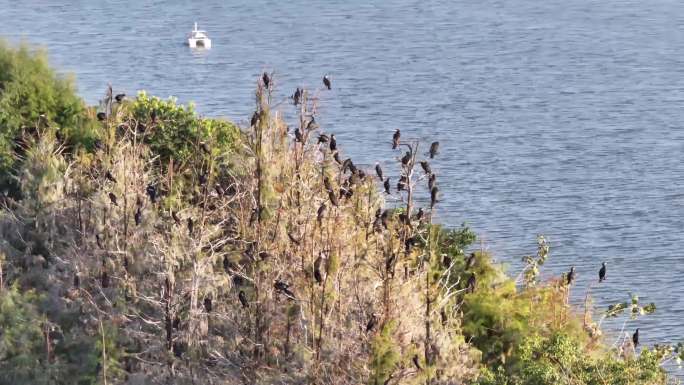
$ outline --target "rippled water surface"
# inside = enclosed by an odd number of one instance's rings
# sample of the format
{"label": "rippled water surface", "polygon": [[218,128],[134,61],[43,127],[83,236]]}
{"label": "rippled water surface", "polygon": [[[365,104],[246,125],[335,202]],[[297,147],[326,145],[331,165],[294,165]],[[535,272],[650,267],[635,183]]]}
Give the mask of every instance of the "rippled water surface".
{"label": "rippled water surface", "polygon": [[[259,71],[275,70],[278,95],[290,95],[296,86],[319,87],[322,73],[332,74],[334,91],[320,93],[319,121],[327,131],[335,131],[339,143],[357,162],[369,165],[392,156],[389,143],[394,128],[401,128],[404,137],[441,140],[443,150],[435,164],[443,197],[438,218],[455,226],[467,220],[499,260],[509,263],[512,272],[519,271],[519,257],[535,251],[535,235],[544,232],[553,244],[547,271],[558,273],[574,265],[578,270],[577,296],[594,282],[601,261],[609,262],[608,282],[591,288],[599,306],[628,299],[630,290],[659,305],[657,313],[627,325],[629,332],[639,326],[644,343],[684,340],[683,264],[684,230],[684,4],[675,0],[576,0],[386,1],[374,6],[365,1],[287,1],[283,2],[206,0],[201,2],[124,0],[114,1],[75,1],[68,5],[32,0],[16,1],[0,0],[0,36],[45,45],[59,71],[75,73],[80,93],[92,104],[102,96],[107,83],[132,95],[141,88],[162,97],[173,95],[183,102],[194,101],[201,113],[245,122],[253,108],[253,87]],[[183,42],[194,20],[213,37],[213,50],[193,53]],[[292,107],[283,106],[283,111],[292,115]]]}

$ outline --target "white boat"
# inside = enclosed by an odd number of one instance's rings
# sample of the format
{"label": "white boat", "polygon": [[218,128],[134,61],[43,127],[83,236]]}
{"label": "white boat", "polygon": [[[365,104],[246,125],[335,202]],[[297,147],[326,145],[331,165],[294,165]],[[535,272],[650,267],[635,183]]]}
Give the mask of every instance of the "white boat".
{"label": "white boat", "polygon": [[207,36],[206,31],[198,30],[197,22],[194,23],[194,28],[191,32],[188,37],[188,44],[190,48],[202,48],[211,49],[211,39]]}

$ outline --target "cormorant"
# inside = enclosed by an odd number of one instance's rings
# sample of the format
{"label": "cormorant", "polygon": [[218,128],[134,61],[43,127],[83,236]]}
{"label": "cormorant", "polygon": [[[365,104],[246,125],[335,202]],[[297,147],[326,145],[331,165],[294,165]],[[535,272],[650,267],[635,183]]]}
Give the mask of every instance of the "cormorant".
{"label": "cormorant", "polygon": [[117,94],[115,97],[116,102],[120,103],[126,98],[126,94],[124,93],[120,93],[122,94]]}
{"label": "cormorant", "polygon": [[320,224],[325,214],[327,208],[325,204],[326,203],[322,203],[319,208],[317,212],[317,219],[319,223]]}
{"label": "cormorant", "polygon": [[575,268],[573,265],[570,270],[567,274],[567,278],[566,283],[567,285],[571,285],[573,283],[575,276]]}
{"label": "cormorant", "polygon": [[383,185],[385,190],[385,193],[389,195],[391,193],[390,188],[390,179],[389,177],[384,181]]}
{"label": "cormorant", "polygon": [[422,367],[420,365],[419,358],[417,354],[413,356],[412,360],[416,368],[420,371],[422,370]]}
{"label": "cormorant", "polygon": [[323,82],[325,86],[328,90],[331,90],[331,81],[329,76],[327,75],[326,74],[323,78]]}
{"label": "cormorant", "polygon": [[331,134],[330,137],[329,147],[332,152],[334,152],[337,150],[337,146],[336,139],[334,134]]}
{"label": "cormorant", "polygon": [[249,307],[249,303],[246,296],[245,292],[242,290],[240,290],[238,294],[239,300],[243,307],[243,308],[247,308]]}
{"label": "cormorant", "polygon": [[632,341],[634,345],[635,349],[638,346],[639,342],[639,329],[638,327],[632,336]]}
{"label": "cormorant", "polygon": [[376,325],[378,321],[377,317],[375,314],[371,314],[369,321],[367,322],[366,329],[366,333],[367,333],[373,330]]}
{"label": "cormorant", "polygon": [[141,222],[141,209],[142,208],[138,207],[134,216],[135,222],[137,226],[139,226]]}
{"label": "cormorant", "polygon": [[329,176],[324,176],[324,184],[326,191],[331,192],[329,191],[333,191],[333,188],[329,178],[327,177]]}
{"label": "cormorant", "polygon": [[432,173],[434,174],[430,174],[430,176],[428,180],[428,185],[429,189],[431,189],[435,186],[436,182],[436,174]]}
{"label": "cormorant", "polygon": [[440,311],[441,320],[441,324],[444,326],[446,325],[448,321],[448,317],[446,312],[444,308],[443,307]]}
{"label": "cormorant", "polygon": [[397,184],[397,189],[399,192],[405,189],[407,180],[406,176],[404,176],[402,175],[399,180]]}
{"label": "cormorant", "polygon": [[279,292],[284,294],[286,296],[291,299],[296,299],[294,293],[289,289],[289,285],[286,283],[282,281],[278,280],[276,280],[274,284],[274,288]]}
{"label": "cormorant", "polygon": [[212,299],[209,297],[205,297],[204,302],[204,307],[207,313],[211,312],[212,310]]}
{"label": "cormorant", "polygon": [[375,170],[377,175],[380,181],[383,181],[383,172],[381,167],[379,163],[377,165],[376,163]]}
{"label": "cormorant", "polygon": [[472,253],[471,253],[469,257],[466,261],[465,268],[465,270],[469,270],[473,265],[474,263],[476,258],[476,254],[474,252]]}
{"label": "cormorant", "polygon": [[108,169],[105,174],[105,178],[113,183],[117,183],[117,181],[116,179],[110,171]]}
{"label": "cormorant", "polygon": [[386,272],[389,273],[392,271],[392,268],[396,259],[396,254],[392,253],[386,261],[385,268],[386,268]]}
{"label": "cormorant", "polygon": [[435,186],[431,188],[431,202],[430,207],[432,210],[437,202],[437,198],[439,191],[438,187],[436,186]]}
{"label": "cormorant", "polygon": [[295,134],[295,138],[296,142],[298,142],[303,143],[304,141],[303,135],[302,134],[298,127],[297,129],[296,127],[294,134]]}
{"label": "cormorant", "polygon": [[146,192],[153,204],[156,203],[157,191],[155,186],[150,184],[146,188]]}
{"label": "cormorant", "polygon": [[294,104],[295,106],[299,104],[300,103],[300,99],[302,95],[302,92],[298,86],[293,96]]}
{"label": "cormorant", "polygon": [[312,116],[310,121],[307,124],[306,129],[309,130],[314,130],[320,127],[319,126],[316,122],[315,119],[315,118],[316,117]]}
{"label": "cormorant", "polygon": [[351,158],[348,158],[344,160],[342,164],[342,173],[344,173],[348,170],[346,169],[352,169],[350,168],[354,167]]}
{"label": "cormorant", "polygon": [[432,174],[430,164],[426,161],[420,161],[420,164],[422,168],[426,175],[427,174]]}
{"label": "cormorant", "polygon": [[319,255],[315,261],[314,264],[314,277],[316,281],[319,285],[323,280],[320,268],[322,261],[322,256]]}
{"label": "cormorant", "polygon": [[339,157],[339,154],[336,150],[333,155],[334,160],[339,164],[342,164],[342,162]]}
{"label": "cormorant", "polygon": [[108,195],[111,202],[114,206],[118,206],[117,199],[116,195],[114,193],[110,192]]}
{"label": "cormorant", "polygon": [[80,288],[80,278],[78,274],[76,273],[74,273],[73,281],[73,285],[76,289]]}
{"label": "cormorant", "polygon": [[255,126],[258,122],[259,118],[259,114],[256,110],[251,117],[250,126]]}
{"label": "cormorant", "polygon": [[424,211],[422,207],[421,206],[415,216],[415,220],[419,221],[423,218],[424,214]]}
{"label": "cormorant", "polygon": [[173,343],[173,352],[174,354],[177,358],[181,358],[183,354],[185,349],[181,342],[176,341],[176,342]]}
{"label": "cormorant", "polygon": [[293,233],[288,232],[287,234],[290,241],[296,245],[300,245],[301,241],[296,238],[291,234]]}
{"label": "cormorant", "polygon": [[334,192],[330,191],[329,191],[328,195],[331,202],[335,207],[337,207],[339,206],[339,202],[338,201],[337,196]]}
{"label": "cormorant", "polygon": [[329,142],[329,138],[328,135],[324,134],[320,134],[318,137],[318,144],[324,143],[328,143]]}
{"label": "cormorant", "polygon": [[439,143],[440,142],[436,141],[431,144],[429,151],[429,155],[432,160],[437,153],[438,153]]}
{"label": "cormorant", "polygon": [[193,219],[190,217],[188,217],[187,222],[188,235],[191,236],[192,236],[193,231],[194,223]]}
{"label": "cormorant", "polygon": [[176,211],[172,211],[172,217],[176,225],[180,225],[181,221]]}
{"label": "cormorant", "polygon": [[451,266],[452,260],[447,254],[443,254],[442,259],[442,267],[444,268],[448,268]]}
{"label": "cormorant", "polygon": [[268,89],[270,88],[270,80],[271,80],[269,76],[265,71],[262,76],[262,79],[265,87]]}
{"label": "cormorant", "polygon": [[222,262],[224,271],[227,273],[230,273],[231,263],[227,255],[225,255]]}
{"label": "cormorant", "polygon": [[98,121],[104,121],[106,118],[106,114],[103,112],[98,112],[96,116],[97,116]]}
{"label": "cormorant", "polygon": [[599,283],[600,283],[605,280],[606,274],[606,263],[604,262],[603,261],[602,266],[599,271]]}
{"label": "cormorant", "polygon": [[408,165],[411,160],[411,153],[407,151],[403,157],[401,158],[401,162],[404,166]]}
{"label": "cormorant", "polygon": [[96,242],[98,246],[100,249],[104,249],[103,244],[102,246],[101,238],[99,234],[97,234],[95,235],[96,239]]}
{"label": "cormorant", "polygon": [[219,183],[216,183],[215,186],[215,191],[219,197],[225,195],[225,191]]}
{"label": "cormorant", "polygon": [[102,288],[108,288],[109,284],[109,278],[106,269],[103,268],[101,275],[101,284]]}
{"label": "cormorant", "polygon": [[200,186],[204,186],[207,183],[208,177],[207,173],[201,173],[198,180]]}
{"label": "cormorant", "polygon": [[400,136],[401,136],[399,128],[398,130],[397,128],[395,132],[393,135],[393,142],[392,149],[396,149],[398,146],[400,142]]}
{"label": "cormorant", "polygon": [[473,293],[475,290],[477,282],[475,273],[471,273],[471,275],[468,280],[467,283],[466,292],[469,293]]}

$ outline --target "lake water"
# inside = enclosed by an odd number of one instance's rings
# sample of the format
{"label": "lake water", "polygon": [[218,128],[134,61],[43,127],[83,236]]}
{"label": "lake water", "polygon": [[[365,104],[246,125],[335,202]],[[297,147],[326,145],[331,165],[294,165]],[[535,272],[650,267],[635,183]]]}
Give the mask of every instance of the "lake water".
{"label": "lake water", "polygon": [[[657,313],[626,325],[629,332],[640,326],[643,343],[684,341],[684,231],[684,6],[678,0],[575,0],[387,1],[374,6],[364,1],[289,1],[285,2],[205,0],[201,2],[137,0],[57,2],[0,0],[0,36],[45,45],[59,71],[75,73],[80,93],[92,104],[102,97],[108,81],[118,90],[133,94],[139,89],[164,97],[174,94],[181,102],[194,101],[200,113],[245,122],[253,109],[253,89],[258,74],[264,70],[275,71],[277,95],[291,95],[296,86],[321,87],[321,75],[331,73],[334,90],[320,93],[319,122],[358,163],[370,165],[392,156],[389,143],[394,129],[401,128],[403,137],[441,141],[441,153],[434,164],[443,196],[438,213],[439,220],[456,226],[466,220],[484,240],[485,246],[516,273],[522,255],[536,252],[535,234],[545,233],[553,246],[546,272],[562,273],[574,264],[579,272],[575,292],[578,299],[596,280],[601,261],[608,261],[608,281],[591,289],[598,306],[628,300],[630,291],[658,305]],[[200,54],[183,45],[194,20],[212,36],[214,49]],[[293,109],[285,105],[282,110],[292,115]]]}

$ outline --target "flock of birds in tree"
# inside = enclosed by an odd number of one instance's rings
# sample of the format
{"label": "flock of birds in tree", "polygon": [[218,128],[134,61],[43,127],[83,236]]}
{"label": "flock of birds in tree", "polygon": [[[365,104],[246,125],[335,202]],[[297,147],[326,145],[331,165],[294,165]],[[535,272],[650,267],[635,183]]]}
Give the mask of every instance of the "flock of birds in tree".
{"label": "flock of birds in tree", "polygon": [[[354,192],[351,188],[353,175],[361,179],[365,178],[365,173],[356,167],[350,158],[342,161],[339,156],[335,134],[328,135],[321,133],[318,137],[318,144],[327,145],[335,160],[341,167],[342,174],[350,170],[352,175],[341,188],[340,197],[349,197]],[[432,170],[428,160],[420,160],[419,164],[428,180],[428,190],[430,194],[430,209],[433,210],[438,201],[439,189],[436,184],[436,175]],[[296,296],[287,282],[277,279],[273,286],[276,292],[291,300],[295,300]],[[391,180],[385,176],[379,162],[375,167],[376,174],[382,184],[385,194],[391,195]],[[332,184],[328,178],[324,176],[324,186],[328,194],[330,202],[335,207],[339,206],[338,196],[333,190]],[[376,224],[387,229],[390,211],[377,209]],[[313,275],[318,284],[322,284],[323,276],[320,269],[323,261],[322,255],[315,260]],[[401,158],[402,167],[411,167],[414,158],[413,147],[408,144],[409,150]],[[472,271],[465,286],[465,293],[473,293],[477,285],[477,277]],[[398,193],[406,191],[409,180],[404,172],[399,178],[396,187]],[[153,204],[157,203],[158,191],[154,185],[148,185],[145,192]],[[134,216],[135,223],[138,227],[142,222],[142,202],[139,197],[136,203],[137,207]],[[392,149],[396,151],[401,145],[401,131],[397,128],[392,137]],[[104,259],[100,280],[102,288],[107,288],[110,284]],[[243,308],[248,309],[250,304],[244,289],[238,291],[238,300]],[[577,276],[574,265],[565,276],[565,284],[570,287]],[[304,90],[297,87],[292,97],[294,105],[300,105]],[[317,210],[317,220],[319,225],[325,216],[327,209],[326,203],[322,203]],[[433,160],[439,151],[439,142],[432,142],[427,155]],[[370,332],[376,325],[378,320],[377,314],[372,314],[366,326],[366,332]],[[598,273],[600,284],[606,279],[606,264],[604,261]],[[203,304],[206,312],[210,313],[213,308],[211,297],[205,297]],[[188,234],[192,236],[194,228],[194,220],[189,216],[186,220]],[[465,271],[470,270],[475,260],[475,253],[471,253],[470,257],[466,260]],[[112,192],[108,192],[108,198],[113,206],[119,207],[117,196]],[[310,130],[319,128],[313,115],[305,127]],[[332,89],[331,78],[326,74],[323,78],[323,84],[328,91]],[[176,210],[170,212],[175,225],[180,226],[182,222]],[[116,184],[117,180],[108,169],[103,176],[107,181]],[[262,79],[264,85],[268,90],[272,82],[270,76],[264,72]],[[639,343],[639,328],[632,334],[632,341],[635,348]],[[303,142],[304,138],[300,130],[295,129],[295,142]],[[210,154],[210,148],[204,141],[200,143],[203,153]],[[255,126],[260,118],[255,111],[250,122],[251,126]],[[425,213],[421,207],[413,219],[421,220]],[[126,94],[118,94],[113,98],[120,104],[125,98]],[[300,244],[301,240],[288,233],[289,240],[295,244]],[[199,178],[200,185],[206,184],[208,175],[202,174]],[[104,249],[100,235],[96,233],[96,241],[99,248]],[[77,288],[80,284],[80,277],[75,273],[73,285]],[[230,271],[230,262],[226,257],[223,262],[226,272]],[[103,121],[108,117],[103,111],[97,114],[98,120]],[[421,370],[417,355],[412,359],[417,369]],[[393,263],[393,257],[386,261],[389,270]],[[96,149],[103,150],[102,142],[95,143]],[[217,184],[217,193],[221,196],[224,192]],[[249,222],[254,222],[256,216],[254,212]],[[411,237],[406,244],[407,250],[411,245]],[[152,121],[156,118],[152,111]]]}

